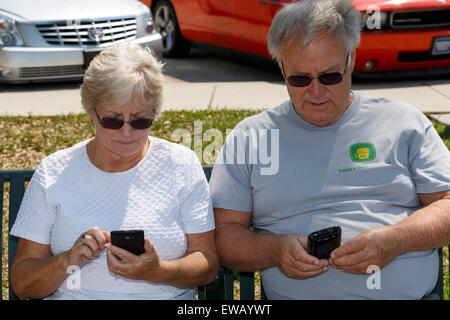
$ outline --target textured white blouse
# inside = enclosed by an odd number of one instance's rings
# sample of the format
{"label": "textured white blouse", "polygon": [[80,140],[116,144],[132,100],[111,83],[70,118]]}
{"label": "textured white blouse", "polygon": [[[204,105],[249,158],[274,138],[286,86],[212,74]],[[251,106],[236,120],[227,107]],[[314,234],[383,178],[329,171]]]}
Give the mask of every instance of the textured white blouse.
{"label": "textured white blouse", "polygon": [[[43,159],[36,171],[27,189],[16,220],[11,232],[12,235],[42,244],[50,244],[54,256],[70,249],[80,234],[95,226],[103,230],[142,229],[153,244],[162,260],[178,259],[184,255],[187,247],[186,234],[201,233],[214,229],[214,220],[208,184],[199,161],[194,152],[183,146],[150,136],[150,147],[144,158],[135,166],[127,171],[114,173],[104,172],[92,164],[88,157],[86,149],[87,140],[79,143],[70,148],[59,151]],[[111,273],[106,266],[106,248],[100,256],[83,266],[78,273],[67,278],[49,299],[195,299],[195,288],[184,290],[169,285],[155,284],[145,281],[130,280]]]}

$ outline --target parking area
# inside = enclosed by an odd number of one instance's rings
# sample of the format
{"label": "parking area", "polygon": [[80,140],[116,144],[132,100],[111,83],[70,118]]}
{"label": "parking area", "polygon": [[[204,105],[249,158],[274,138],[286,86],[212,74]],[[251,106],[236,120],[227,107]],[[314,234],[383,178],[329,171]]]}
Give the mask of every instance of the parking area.
{"label": "parking area", "polygon": [[[186,109],[195,110],[213,108],[241,108],[264,109],[276,106],[289,98],[282,77],[276,66],[269,60],[228,53],[223,53],[194,49],[189,58],[183,59],[164,59],[165,64],[164,71],[166,77],[164,110],[175,110]],[[353,77],[353,89],[373,96],[390,98],[405,101],[415,106],[424,112],[434,113],[440,120],[450,124],[450,75],[407,77],[391,79],[362,79]],[[63,82],[25,84],[0,84],[0,115],[52,115],[66,113],[78,113],[83,111],[80,102],[79,89],[81,81]]]}

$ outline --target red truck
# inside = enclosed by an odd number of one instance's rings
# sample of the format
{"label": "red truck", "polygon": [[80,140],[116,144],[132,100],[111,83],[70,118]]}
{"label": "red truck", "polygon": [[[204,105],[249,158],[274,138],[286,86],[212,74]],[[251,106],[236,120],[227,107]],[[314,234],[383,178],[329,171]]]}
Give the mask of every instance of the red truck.
{"label": "red truck", "polygon": [[[362,14],[362,24],[361,42],[357,52],[355,72],[369,72],[442,68],[447,69],[450,65],[450,0],[354,0],[353,4]],[[267,48],[267,37],[272,20],[277,11],[293,0],[140,0],[150,7],[153,13],[155,26],[163,37],[163,56],[187,56],[192,44],[206,44],[244,52],[270,58]]]}

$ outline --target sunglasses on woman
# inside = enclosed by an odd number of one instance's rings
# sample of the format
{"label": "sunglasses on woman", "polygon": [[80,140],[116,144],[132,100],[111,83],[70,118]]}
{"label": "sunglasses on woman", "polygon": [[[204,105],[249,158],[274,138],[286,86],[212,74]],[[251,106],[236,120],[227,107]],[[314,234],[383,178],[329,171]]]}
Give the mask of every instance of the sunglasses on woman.
{"label": "sunglasses on woman", "polygon": [[[327,86],[339,84],[343,80],[343,76],[346,72],[347,67],[350,56],[350,52],[349,51],[346,60],[345,68],[343,73],[337,72],[325,73],[320,75],[316,77],[312,77],[308,75],[294,75],[290,76],[286,79],[289,84],[294,87],[306,87],[310,85],[313,79],[318,79],[320,83]],[[283,63],[281,60],[281,64],[284,78],[286,78],[286,72],[285,72]]]}
{"label": "sunglasses on woman", "polygon": [[133,120],[129,121],[125,121],[121,119],[115,118],[106,117],[100,118],[100,117],[97,113],[95,108],[94,110],[96,115],[101,126],[106,129],[120,129],[124,124],[125,123],[129,123],[132,128],[135,129],[141,130],[142,129],[148,129],[152,125],[153,119],[145,118],[140,118]]}

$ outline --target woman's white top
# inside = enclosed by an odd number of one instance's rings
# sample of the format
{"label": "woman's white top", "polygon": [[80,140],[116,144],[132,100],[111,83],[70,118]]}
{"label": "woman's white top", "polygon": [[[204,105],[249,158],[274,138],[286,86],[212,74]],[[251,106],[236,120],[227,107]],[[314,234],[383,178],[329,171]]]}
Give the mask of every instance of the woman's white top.
{"label": "woman's white top", "polygon": [[[161,260],[173,260],[184,256],[187,247],[186,234],[203,233],[214,229],[214,220],[208,184],[199,161],[194,152],[183,146],[150,136],[150,147],[144,158],[135,166],[127,171],[114,173],[105,172],[93,165],[88,157],[86,149],[87,140],[79,143],[67,149],[59,151],[43,159],[32,178],[27,189],[11,234],[15,236],[51,246],[52,254],[57,255],[70,249],[81,234],[91,228],[96,226],[103,230],[143,229],[146,237],[154,244]],[[195,289],[179,289],[172,286],[128,279],[115,275],[107,269],[106,248],[102,254],[79,269],[75,268],[68,270],[69,275],[59,288],[49,299],[195,299]]]}

